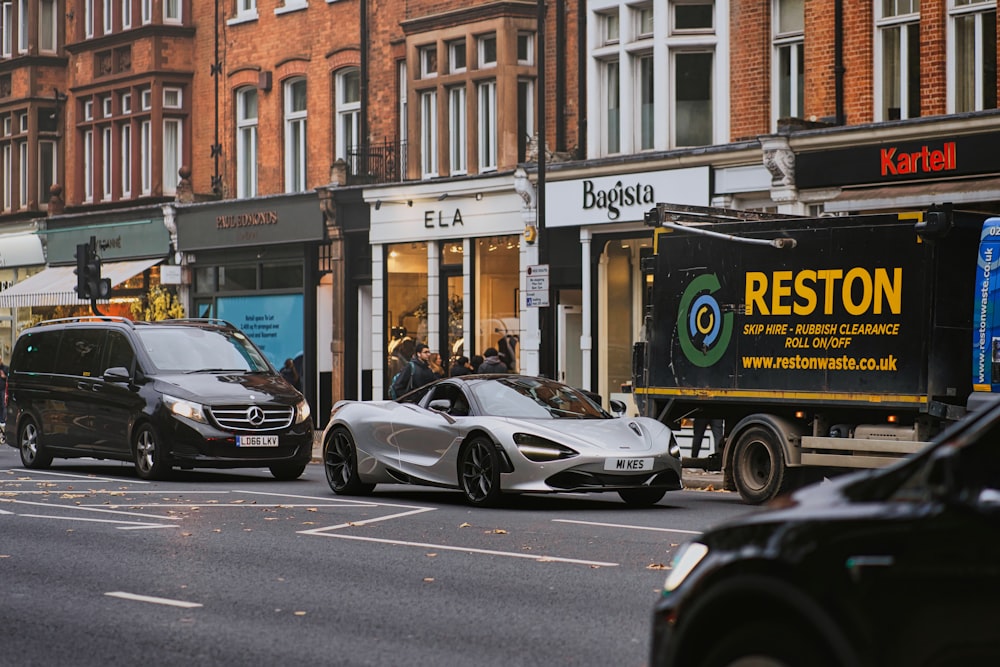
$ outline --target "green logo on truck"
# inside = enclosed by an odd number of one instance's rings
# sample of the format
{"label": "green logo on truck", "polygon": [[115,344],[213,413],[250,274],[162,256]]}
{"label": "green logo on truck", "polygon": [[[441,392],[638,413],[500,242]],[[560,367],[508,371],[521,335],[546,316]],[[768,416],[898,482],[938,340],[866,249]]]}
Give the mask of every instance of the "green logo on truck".
{"label": "green logo on truck", "polygon": [[731,339],[734,325],[734,316],[732,312],[723,313],[720,305],[713,295],[721,286],[716,274],[704,274],[694,279],[685,290],[680,301],[677,320],[678,337],[683,354],[693,364],[700,367],[710,367],[719,361],[727,349]]}

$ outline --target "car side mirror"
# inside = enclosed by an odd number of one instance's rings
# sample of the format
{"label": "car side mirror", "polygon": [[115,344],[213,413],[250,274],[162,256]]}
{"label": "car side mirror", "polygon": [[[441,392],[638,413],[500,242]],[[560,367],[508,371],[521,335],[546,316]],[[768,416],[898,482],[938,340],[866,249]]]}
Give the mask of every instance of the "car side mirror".
{"label": "car side mirror", "polygon": [[128,383],[132,380],[129,371],[123,367],[112,367],[105,370],[103,374],[103,379],[108,382],[123,383]]}
{"label": "car side mirror", "polygon": [[626,403],[620,400],[616,399],[610,399],[610,405],[611,411],[618,417],[624,417],[627,411],[627,407]]}
{"label": "car side mirror", "polygon": [[428,408],[440,412],[448,412],[451,408],[451,401],[447,399],[434,399],[428,404]]}

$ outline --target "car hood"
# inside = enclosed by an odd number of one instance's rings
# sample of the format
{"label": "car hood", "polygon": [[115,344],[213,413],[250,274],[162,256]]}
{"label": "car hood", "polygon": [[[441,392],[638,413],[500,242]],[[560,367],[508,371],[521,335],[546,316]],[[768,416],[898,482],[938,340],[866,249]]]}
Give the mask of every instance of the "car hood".
{"label": "car hood", "polygon": [[514,426],[525,426],[524,431],[567,444],[566,438],[571,438],[577,444],[582,444],[598,450],[627,455],[631,452],[649,452],[655,448],[666,450],[669,445],[669,433],[666,428],[659,429],[667,432],[659,444],[654,442],[655,435],[643,421],[635,418],[616,418],[612,419],[555,419],[551,420],[511,419],[506,420]]}
{"label": "car hood", "polygon": [[218,405],[232,403],[275,403],[285,405],[296,405],[301,399],[301,395],[280,376],[266,373],[253,374],[233,373],[188,373],[186,374],[156,376],[155,381],[157,391],[180,398],[210,405]]}

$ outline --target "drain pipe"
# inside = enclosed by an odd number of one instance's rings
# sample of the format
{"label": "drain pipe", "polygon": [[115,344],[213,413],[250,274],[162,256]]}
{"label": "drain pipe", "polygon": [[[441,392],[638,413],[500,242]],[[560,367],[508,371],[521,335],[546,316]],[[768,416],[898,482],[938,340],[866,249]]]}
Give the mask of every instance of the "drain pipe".
{"label": "drain pipe", "polygon": [[846,123],[844,107],[844,82],[846,69],[843,60],[844,43],[843,36],[843,0],[836,0],[835,5],[834,27],[835,35],[835,99],[836,111],[835,122],[837,126],[842,126]]}

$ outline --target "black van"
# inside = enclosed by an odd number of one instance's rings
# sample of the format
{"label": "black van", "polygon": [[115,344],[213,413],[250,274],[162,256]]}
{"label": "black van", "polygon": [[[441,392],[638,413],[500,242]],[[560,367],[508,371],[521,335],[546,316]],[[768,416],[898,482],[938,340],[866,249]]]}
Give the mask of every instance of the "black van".
{"label": "black van", "polygon": [[171,320],[149,323],[108,316],[48,320],[20,333],[8,364],[6,437],[9,445],[18,448],[25,468],[47,468],[54,458],[86,457],[133,461],[138,475],[146,480],[164,478],[173,467],[200,468],[267,467],[278,480],[298,479],[311,459],[313,432],[309,405],[300,393],[284,380],[252,341],[235,326],[220,320]]}

